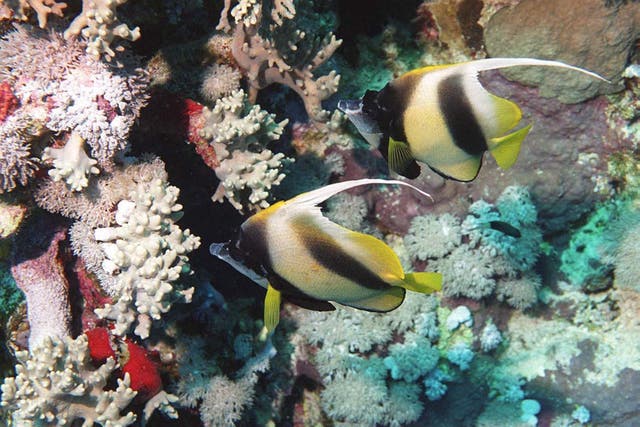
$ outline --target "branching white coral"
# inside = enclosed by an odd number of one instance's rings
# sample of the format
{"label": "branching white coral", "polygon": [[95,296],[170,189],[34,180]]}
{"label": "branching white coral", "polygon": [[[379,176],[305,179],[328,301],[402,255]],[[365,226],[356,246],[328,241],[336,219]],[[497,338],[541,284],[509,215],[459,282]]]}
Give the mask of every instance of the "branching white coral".
{"label": "branching white coral", "polygon": [[199,134],[213,146],[220,164],[215,171],[221,182],[213,197],[214,201],[222,201],[225,196],[237,210],[253,210],[268,207],[269,192],[272,186],[279,185],[284,176],[281,171],[285,159],[283,154],[275,154],[265,148],[266,143],[279,138],[288,120],[278,123],[274,120],[275,116],[263,110],[258,106],[249,106],[241,89],[227,97],[217,100],[213,109],[204,108],[203,113],[205,125]]}
{"label": "branching white coral", "polygon": [[82,427],[91,427],[96,423],[103,426],[122,427],[132,424],[136,418],[133,413],[121,414],[137,393],[129,387],[130,381],[127,373],[123,380],[118,380],[118,387],[114,390],[104,391],[107,381],[116,366],[115,360],[110,358],[98,368],[94,368],[89,353],[87,335],[82,335],[75,339],[47,338],[29,352],[25,351],[16,352],[17,363],[16,368],[17,376],[6,378],[1,388],[2,394],[0,405],[5,409],[10,411],[12,421],[17,426],[60,425],[70,425],[77,420],[83,420]]}
{"label": "branching white coral", "polygon": [[[0,125],[0,141],[5,134],[18,138],[21,145],[27,148],[48,131],[59,133],[75,133],[84,139],[91,148],[91,156],[97,159],[101,169],[111,165],[114,156],[122,152],[127,145],[129,132],[146,101],[147,78],[135,65],[132,60],[126,61],[127,73],[86,55],[82,42],[64,40],[60,34],[54,32],[40,36],[19,26],[15,31],[5,34],[0,41],[0,80],[6,82],[17,99],[19,107]],[[27,180],[30,168],[21,167],[20,180],[14,177],[14,181]],[[10,141],[12,145],[18,146],[18,142]],[[21,154],[23,162],[26,154]]]}
{"label": "branching white coral", "polygon": [[49,147],[45,148],[42,158],[44,161],[53,160],[53,168],[49,170],[48,174],[56,181],[64,180],[72,191],[79,191],[88,186],[88,174],[99,174],[99,170],[96,166],[97,160],[90,158],[83,149],[84,139],[76,133],[73,133],[63,148],[58,149]]}
{"label": "branching white coral", "polygon": [[288,121],[287,118],[279,123],[275,122],[275,116],[261,109],[259,105],[251,106],[247,104],[244,90],[236,90],[229,96],[217,100],[213,109],[203,108],[204,126],[200,133],[202,137],[209,141],[213,144],[218,158],[223,159],[229,156],[231,149],[245,150],[254,149],[260,149],[268,142],[279,139]]}
{"label": "branching white coral", "polygon": [[118,37],[128,40],[135,41],[140,37],[140,30],[138,26],[131,30],[125,23],[120,23],[116,15],[116,8],[121,5],[127,2],[127,0],[83,0],[82,13],[76,17],[65,32],[64,37],[68,39],[81,34],[88,39],[87,52],[98,59],[102,53],[109,60],[116,55],[110,46],[114,39]]}
{"label": "branching white coral", "polygon": [[106,257],[102,264],[103,269],[116,277],[116,289],[107,289],[111,295],[118,296],[118,302],[95,311],[98,315],[115,321],[114,334],[125,335],[136,321],[137,326],[134,332],[142,338],[148,337],[152,319],[157,320],[170,309],[175,301],[190,301],[192,289],[181,289],[177,282],[181,275],[191,272],[186,255],[199,246],[200,240],[188,230],[181,230],[175,223],[182,215],[182,206],[176,202],[180,190],[159,179],[140,182],[135,190],[130,193],[130,199],[119,202],[116,217],[117,227],[98,228],[95,232],[95,239],[100,242]]}
{"label": "branching white coral", "polygon": [[92,155],[102,163],[107,162],[117,153],[121,152],[126,147],[130,130],[147,98],[143,90],[147,79],[139,75],[125,77],[114,74],[106,64],[90,60],[80,68],[70,71],[58,84],[58,90],[52,94],[53,105],[47,126],[54,131],[73,131],[85,139],[92,149]]}
{"label": "branching white coral", "polygon": [[254,153],[246,151],[235,150],[230,157],[224,160],[216,170],[217,175],[221,181],[212,199],[216,201],[222,201],[225,196],[235,208],[241,211],[245,209],[254,210],[269,207],[268,198],[272,187],[280,184],[286,175],[281,172],[284,157],[282,153],[273,154],[268,148],[258,153]]}

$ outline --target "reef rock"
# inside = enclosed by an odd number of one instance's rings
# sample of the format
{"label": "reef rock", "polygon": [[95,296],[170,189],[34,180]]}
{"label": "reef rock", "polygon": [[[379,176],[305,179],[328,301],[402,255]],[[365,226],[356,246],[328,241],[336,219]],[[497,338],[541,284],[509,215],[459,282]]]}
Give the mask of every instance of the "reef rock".
{"label": "reef rock", "polygon": [[634,48],[636,40],[640,37],[640,3],[628,2],[616,5],[602,0],[584,0],[577,8],[574,0],[524,0],[515,6],[502,8],[489,20],[485,29],[485,43],[487,52],[493,57],[532,57],[558,60],[594,71],[613,81],[614,84],[598,81],[574,72],[551,70],[545,67],[530,67],[512,70],[504,73],[510,78],[525,84],[539,86],[541,97],[555,97],[565,103],[577,103],[598,95],[616,92],[623,88],[620,77]]}

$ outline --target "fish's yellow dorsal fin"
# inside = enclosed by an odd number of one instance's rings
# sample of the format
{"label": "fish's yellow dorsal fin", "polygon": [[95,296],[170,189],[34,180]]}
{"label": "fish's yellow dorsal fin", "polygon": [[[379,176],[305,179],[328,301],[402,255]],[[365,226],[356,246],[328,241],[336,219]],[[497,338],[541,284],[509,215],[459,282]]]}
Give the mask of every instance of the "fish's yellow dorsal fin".
{"label": "fish's yellow dorsal fin", "polygon": [[431,65],[419,68],[409,71],[400,77],[410,76],[414,76],[417,75],[424,74],[459,65],[461,64],[441,64],[439,65]]}
{"label": "fish's yellow dorsal fin", "polygon": [[264,303],[264,325],[268,332],[269,333],[273,332],[277,326],[279,322],[280,316],[281,293],[277,290],[270,284],[267,286],[267,290]]}
{"label": "fish's yellow dorsal fin", "polygon": [[497,138],[490,139],[489,144],[490,145],[489,150],[495,159],[500,168],[507,170],[516,162],[520,149],[521,144],[524,139],[532,127],[532,123],[526,126],[510,134]]}
{"label": "fish's yellow dorsal fin", "polygon": [[375,312],[388,312],[393,310],[400,306],[404,300],[406,292],[404,288],[398,287],[392,287],[372,297],[355,301],[351,301],[347,303],[340,303],[350,307]]}
{"label": "fish's yellow dorsal fin", "polygon": [[401,286],[408,290],[426,294],[441,290],[443,278],[441,273],[431,272],[417,272],[415,273],[407,273]]}
{"label": "fish's yellow dorsal fin", "polygon": [[[390,137],[388,147],[388,162],[390,169],[399,174],[411,178],[416,178],[420,171],[419,167],[415,161],[409,145],[405,142],[397,141]],[[416,167],[417,169],[417,175],[416,172]]]}
{"label": "fish's yellow dorsal fin", "polygon": [[496,135],[502,135],[516,126],[520,121],[522,117],[522,113],[518,105],[513,102],[503,98],[499,97],[488,92],[490,97],[493,102],[496,128],[495,127]]}

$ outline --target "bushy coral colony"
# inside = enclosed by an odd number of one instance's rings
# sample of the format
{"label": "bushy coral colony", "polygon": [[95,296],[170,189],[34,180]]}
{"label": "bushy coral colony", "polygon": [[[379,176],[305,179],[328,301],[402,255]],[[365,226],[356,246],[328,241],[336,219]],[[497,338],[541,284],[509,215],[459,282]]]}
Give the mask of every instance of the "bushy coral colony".
{"label": "bushy coral colony", "polygon": [[[329,0],[140,0],[0,0],[0,424],[11,426],[340,426],[640,426],[640,283],[640,210],[640,127],[640,1],[583,0],[579,9],[572,0]],[[497,122],[506,109],[533,125],[513,166],[504,170],[504,151],[515,151],[490,139],[472,156],[479,171],[469,183],[452,181],[459,169],[451,154],[471,149],[459,144],[422,167],[411,184],[431,195],[431,199],[402,185],[361,187],[332,196],[321,209],[307,205],[319,230],[331,223],[332,234],[285,233],[266,220],[275,203],[332,183],[365,178],[399,178],[393,171],[409,157],[398,149],[410,131],[403,112],[425,97],[418,93],[407,100],[382,88],[402,74],[414,82],[425,71],[403,74],[421,67],[492,58],[523,57],[561,61],[600,74],[607,81],[547,67],[523,67],[483,73],[450,92],[456,73],[444,73],[428,121],[441,119],[427,131],[469,136],[473,131],[456,129],[462,114],[491,108],[475,103],[478,89],[490,91]],[[362,278],[361,259],[380,261],[381,253],[366,249],[374,236],[395,252],[408,290],[419,289],[413,272],[441,273],[443,289],[429,295],[401,290],[400,305],[374,305],[399,296],[397,289],[331,306],[311,287],[322,268],[341,277]],[[248,259],[245,243],[259,256],[268,247],[308,249],[287,253],[287,266],[304,257],[312,260],[306,288],[260,257]],[[362,98],[358,117],[375,117],[376,128],[336,109],[339,99]],[[232,240],[225,248],[235,271],[206,252],[210,244]],[[267,315],[275,294],[283,296],[277,329]],[[260,233],[248,234],[245,218],[255,214],[253,223],[267,224]],[[292,230],[305,230],[299,210],[291,209]],[[267,297],[238,270],[260,283],[269,278]],[[344,249],[339,258],[321,252],[328,247]],[[366,143],[380,133],[380,148]]]}

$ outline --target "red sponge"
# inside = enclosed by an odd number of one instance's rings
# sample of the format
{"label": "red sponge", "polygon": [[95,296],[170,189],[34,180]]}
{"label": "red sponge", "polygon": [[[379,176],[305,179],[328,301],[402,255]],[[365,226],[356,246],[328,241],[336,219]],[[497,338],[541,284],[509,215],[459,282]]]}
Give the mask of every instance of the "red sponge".
{"label": "red sponge", "polygon": [[88,342],[90,354],[91,357],[94,362],[103,363],[110,357],[116,358],[116,354],[111,345],[110,336],[108,329],[103,327],[98,327],[85,332],[88,338]]}
{"label": "red sponge", "polygon": [[131,382],[129,387],[138,392],[138,397],[145,399],[153,396],[162,390],[162,381],[157,366],[149,357],[145,348],[127,339],[126,342],[129,355],[127,362],[123,365],[122,369],[123,373],[129,373]]}

